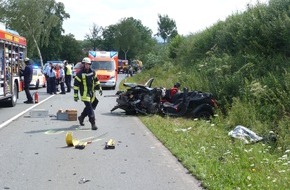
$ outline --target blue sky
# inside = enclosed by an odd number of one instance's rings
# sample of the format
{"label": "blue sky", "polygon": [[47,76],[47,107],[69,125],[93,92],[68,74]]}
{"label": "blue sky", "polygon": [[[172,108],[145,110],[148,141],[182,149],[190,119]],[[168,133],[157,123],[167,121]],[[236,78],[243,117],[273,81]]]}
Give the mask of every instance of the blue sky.
{"label": "blue sky", "polygon": [[[192,0],[194,1],[186,0],[57,0],[55,1],[64,3],[66,12],[70,13],[70,19],[65,20],[63,26],[66,34],[70,33],[74,35],[77,40],[83,40],[85,35],[90,33],[90,29],[94,23],[98,26],[106,27],[107,26],[118,23],[121,18],[132,17],[141,21],[143,25],[149,27],[153,32],[153,34],[157,33],[158,25],[157,26],[158,14],[167,15],[176,22],[178,33],[184,35],[204,30],[220,20],[224,20],[229,16],[237,12],[243,12],[246,8],[247,4],[256,4],[257,0]],[[269,0],[259,0],[262,3],[267,3]]]}

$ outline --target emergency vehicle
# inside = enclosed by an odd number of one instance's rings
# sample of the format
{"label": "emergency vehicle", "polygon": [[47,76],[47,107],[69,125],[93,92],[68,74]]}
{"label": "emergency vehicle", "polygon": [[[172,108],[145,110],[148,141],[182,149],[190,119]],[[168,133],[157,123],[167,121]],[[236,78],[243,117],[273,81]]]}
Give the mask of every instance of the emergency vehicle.
{"label": "emergency vehicle", "polygon": [[15,31],[6,29],[4,24],[0,23],[0,105],[2,105],[4,101],[9,103],[7,104],[12,107],[16,105],[17,100],[19,96],[19,92],[23,90],[23,81],[21,81],[20,68],[23,62],[23,59],[26,54],[26,47],[27,45],[26,38],[21,36]]}
{"label": "emergency vehicle", "polygon": [[90,57],[92,63],[91,68],[96,71],[96,73],[102,87],[108,88],[115,89],[117,83],[118,73],[118,52],[114,51],[89,51],[89,59]]}

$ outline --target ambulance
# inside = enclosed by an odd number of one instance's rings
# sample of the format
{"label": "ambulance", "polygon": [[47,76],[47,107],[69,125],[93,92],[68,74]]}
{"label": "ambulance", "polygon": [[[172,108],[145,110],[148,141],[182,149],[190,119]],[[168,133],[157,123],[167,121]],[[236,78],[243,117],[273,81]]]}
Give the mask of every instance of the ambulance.
{"label": "ambulance", "polygon": [[102,87],[112,89],[114,90],[116,87],[118,76],[118,52],[114,51],[89,51],[89,59],[90,57],[92,63],[91,68],[96,71],[96,73]]}

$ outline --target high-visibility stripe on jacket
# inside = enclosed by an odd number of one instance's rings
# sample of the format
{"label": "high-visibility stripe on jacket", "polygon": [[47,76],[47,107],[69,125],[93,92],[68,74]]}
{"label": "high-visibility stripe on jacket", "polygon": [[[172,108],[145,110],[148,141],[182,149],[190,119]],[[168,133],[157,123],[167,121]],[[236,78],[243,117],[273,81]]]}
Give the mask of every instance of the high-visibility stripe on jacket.
{"label": "high-visibility stripe on jacket", "polygon": [[78,92],[80,93],[81,99],[82,101],[93,102],[94,98],[95,100],[96,95],[95,91],[98,90],[102,90],[100,84],[100,83],[96,75],[95,71],[94,71],[90,69],[87,71],[83,69],[83,70],[76,75],[74,82],[74,96],[75,98],[78,97]]}

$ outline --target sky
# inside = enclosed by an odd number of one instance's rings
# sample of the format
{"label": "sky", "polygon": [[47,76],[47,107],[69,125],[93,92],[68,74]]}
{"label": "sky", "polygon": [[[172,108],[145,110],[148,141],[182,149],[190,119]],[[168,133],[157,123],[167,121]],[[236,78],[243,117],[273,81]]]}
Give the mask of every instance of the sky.
{"label": "sky", "polygon": [[[255,5],[257,0],[175,0],[57,0],[55,1],[64,3],[65,11],[70,14],[70,18],[64,21],[63,26],[65,33],[63,34],[73,34],[77,40],[84,40],[86,34],[90,34],[90,30],[93,26],[95,24],[100,27],[107,27],[107,26],[119,23],[121,19],[131,17],[141,21],[143,25],[151,29],[154,35],[158,30],[158,14],[163,16],[168,15],[168,17],[176,22],[177,30],[180,35],[187,35],[198,32],[210,27],[219,21],[224,21],[229,16],[238,12],[239,13],[246,10],[247,4]],[[268,3],[269,0],[259,0],[262,3]]]}

